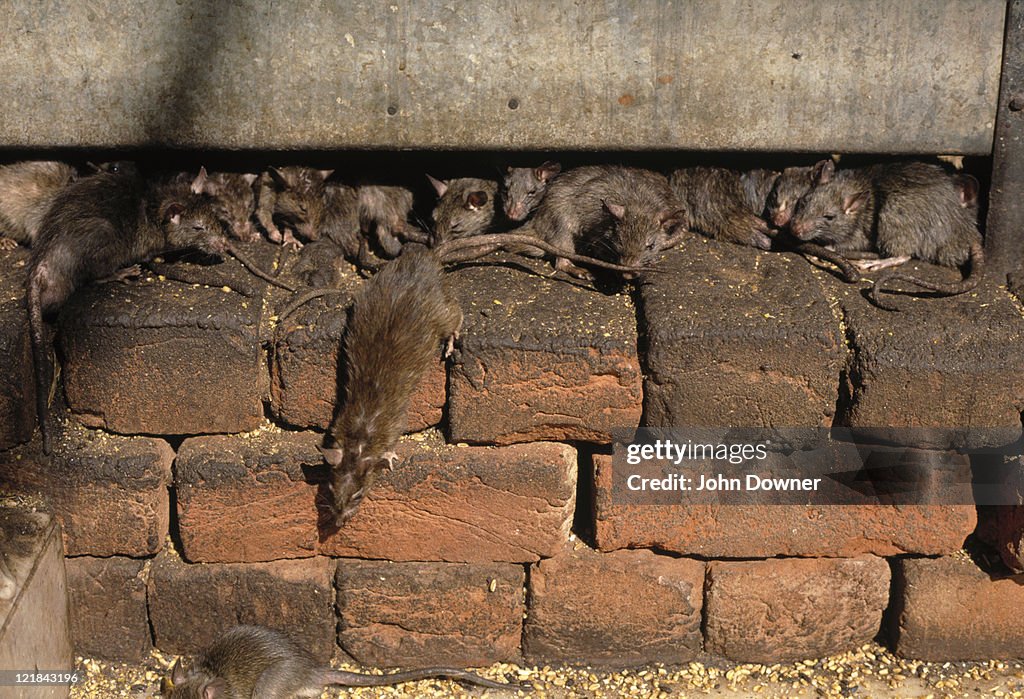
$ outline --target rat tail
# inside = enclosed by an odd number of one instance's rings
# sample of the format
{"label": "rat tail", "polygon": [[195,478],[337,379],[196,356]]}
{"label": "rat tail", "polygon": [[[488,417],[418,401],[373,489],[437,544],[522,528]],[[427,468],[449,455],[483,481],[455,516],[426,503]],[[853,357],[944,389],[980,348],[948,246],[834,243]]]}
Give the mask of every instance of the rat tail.
{"label": "rat tail", "polygon": [[633,273],[651,271],[649,268],[620,265],[561,249],[542,239],[531,235],[520,233],[493,233],[448,240],[436,246],[434,250],[443,263],[448,264],[472,260],[500,249],[527,254],[530,248],[538,249],[548,254],[567,259],[573,262],[620,272],[629,272]]}
{"label": "rat tail", "polygon": [[845,256],[837,252],[815,243],[797,241],[791,246],[794,251],[803,255],[810,255],[829,262],[834,265],[840,270],[843,280],[848,283],[855,283],[860,281],[861,277],[859,271],[849,261]]}
{"label": "rat tail", "polygon": [[876,280],[870,290],[869,297],[873,304],[885,310],[899,310],[891,302],[882,300],[879,295],[886,285],[896,281],[902,281],[911,283],[928,290],[936,292],[942,296],[953,296],[968,292],[976,288],[984,272],[985,260],[983,243],[979,239],[972,242],[969,249],[969,257],[970,269],[968,275],[958,282],[946,283],[921,279],[912,275],[896,272],[883,275]]}
{"label": "rat tail", "polygon": [[37,418],[41,434],[44,454],[52,454],[51,435],[48,422],[50,382],[50,370],[46,326],[43,318],[42,303],[41,275],[31,274],[26,292],[35,382],[35,397]]}
{"label": "rat tail", "polygon": [[384,686],[435,678],[455,680],[487,688],[503,689],[516,689],[516,685],[496,682],[482,677],[471,672],[452,668],[438,667],[429,667],[419,669],[380,675],[371,675],[342,671],[329,670],[323,672],[323,684],[353,687]]}

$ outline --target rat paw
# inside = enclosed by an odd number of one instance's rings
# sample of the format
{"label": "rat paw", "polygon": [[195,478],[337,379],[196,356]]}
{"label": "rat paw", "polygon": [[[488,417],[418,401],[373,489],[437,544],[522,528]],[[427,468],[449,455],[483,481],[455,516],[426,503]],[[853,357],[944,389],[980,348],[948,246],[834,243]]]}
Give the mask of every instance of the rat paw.
{"label": "rat paw", "polygon": [[593,281],[594,277],[589,271],[575,265],[564,258],[557,258],[555,265],[555,269],[566,273],[578,279],[586,281]]}
{"label": "rat paw", "polygon": [[0,237],[0,250],[13,250],[17,248],[19,244],[14,239],[6,237]]}

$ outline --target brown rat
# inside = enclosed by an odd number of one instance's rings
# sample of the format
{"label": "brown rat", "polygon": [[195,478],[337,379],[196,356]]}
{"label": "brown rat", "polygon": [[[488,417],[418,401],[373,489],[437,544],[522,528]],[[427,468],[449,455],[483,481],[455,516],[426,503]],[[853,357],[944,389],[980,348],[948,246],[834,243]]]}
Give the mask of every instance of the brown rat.
{"label": "brown rat", "polygon": [[493,231],[496,223],[496,202],[498,185],[495,181],[476,178],[461,178],[442,181],[427,174],[428,179],[434,187],[439,199],[433,211],[434,229],[432,239],[435,245],[451,239],[470,237]]}
{"label": "brown rat", "polygon": [[318,239],[324,210],[325,182],[334,170],[320,170],[296,166],[269,169],[261,175],[256,215],[259,223],[266,231],[270,241],[301,248],[302,243]]}
{"label": "brown rat", "polygon": [[[685,228],[686,211],[684,203],[678,201],[664,176],[648,170],[610,165],[578,167],[562,174],[552,182],[528,226],[540,238],[560,249],[584,252],[629,267],[649,266],[661,251],[674,246],[687,232]],[[591,278],[590,273],[574,265],[564,256],[556,256],[555,268],[581,278]]]}
{"label": "brown rat", "polygon": [[536,167],[508,167],[502,182],[500,191],[504,213],[509,220],[517,222],[523,221],[538,207],[546,192],[548,185],[561,171],[561,164],[553,161],[547,161]]}
{"label": "brown rat", "polygon": [[207,199],[194,195],[183,197],[165,195],[176,187],[164,181],[147,187],[133,167],[114,172],[103,171],[73,182],[60,192],[42,220],[29,263],[27,282],[27,301],[35,368],[37,408],[45,453],[51,453],[50,436],[46,421],[50,385],[47,359],[50,354],[44,316],[56,312],[76,289],[89,282],[114,277],[122,270],[162,252],[184,249],[196,249],[212,254],[227,252],[227,241]]}
{"label": "brown rat", "polygon": [[462,311],[442,280],[442,265],[437,255],[422,247],[409,247],[362,286],[353,303],[345,337],[346,378],[344,405],[330,429],[323,454],[331,469],[330,487],[335,524],[341,525],[351,516],[381,469],[392,467],[395,456],[393,449],[404,430],[410,396],[432,363],[436,362],[441,341],[447,341],[449,354],[462,322]]}
{"label": "brown rat", "polygon": [[453,668],[433,667],[381,675],[367,675],[337,670],[318,664],[310,653],[285,634],[265,627],[241,625],[230,629],[199,655],[194,665],[187,669],[178,660],[173,667],[169,679],[163,682],[161,692],[164,699],[291,699],[295,697],[319,697],[327,685],[350,687],[384,686],[432,678],[451,679],[490,688],[516,688],[516,686],[492,681],[467,671]]}
{"label": "brown rat", "polygon": [[241,241],[254,241],[260,239],[252,219],[256,206],[254,184],[259,176],[253,173],[215,172],[208,175],[205,168],[201,168],[199,175],[192,183],[195,194],[207,194],[216,202],[218,217],[224,222],[232,236]]}
{"label": "brown rat", "polygon": [[402,186],[388,186],[364,184],[357,187],[359,227],[364,236],[373,235],[379,247],[388,258],[394,258],[400,253],[403,240],[427,243],[425,234],[407,221],[413,209],[413,192]]}
{"label": "brown rat", "polygon": [[872,300],[882,307],[891,308],[876,297],[883,284],[898,280],[909,281],[945,295],[960,294],[975,288],[983,271],[984,258],[981,235],[977,226],[977,181],[967,176],[950,176],[941,166],[920,162],[889,163],[838,171],[827,161],[818,174],[813,188],[800,199],[790,223],[791,234],[802,240],[815,241],[843,253],[878,253],[883,258],[862,263],[861,268],[876,270],[898,265],[913,258],[956,268],[970,261],[970,274],[961,281],[947,284],[930,282],[899,273],[885,275],[876,280],[871,293]]}
{"label": "brown rat", "polygon": [[[462,312],[443,280],[442,264],[473,259],[501,247],[518,247],[527,243],[548,251],[559,252],[547,243],[528,236],[509,234],[493,234],[449,241],[432,250],[419,245],[407,245],[398,258],[385,264],[360,290],[353,303],[345,337],[346,377],[344,402],[330,428],[322,452],[330,468],[330,508],[337,527],[350,518],[383,468],[391,468],[396,457],[393,449],[404,430],[410,396],[436,357],[441,340],[447,340],[447,353],[451,352],[462,322]],[[303,294],[278,314],[281,321],[308,300],[340,291],[336,289],[319,289]],[[594,262],[585,257],[572,256],[582,263]]]}
{"label": "brown rat", "polygon": [[763,212],[774,226],[781,229],[788,227],[797,203],[812,187],[825,163],[830,161],[823,160],[818,162],[813,166],[786,167],[775,180],[767,198]]}
{"label": "brown rat", "polygon": [[69,165],[53,161],[24,161],[0,167],[0,249],[13,249],[18,243],[31,246],[37,236],[42,219],[58,193],[76,178],[76,170]]}
{"label": "brown rat", "polygon": [[750,200],[754,193],[749,195],[738,172],[724,168],[714,167],[692,167],[674,171],[670,177],[669,182],[677,198],[686,205],[686,225],[689,229],[698,231],[712,238],[724,240],[765,250],[771,249],[772,243],[769,226],[752,207]]}

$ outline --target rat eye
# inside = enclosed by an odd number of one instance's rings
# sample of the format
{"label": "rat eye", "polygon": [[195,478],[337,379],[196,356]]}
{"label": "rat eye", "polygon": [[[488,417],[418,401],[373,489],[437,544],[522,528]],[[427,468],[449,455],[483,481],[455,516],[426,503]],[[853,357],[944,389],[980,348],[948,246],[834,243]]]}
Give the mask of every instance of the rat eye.
{"label": "rat eye", "polygon": [[646,250],[651,251],[655,250],[656,246],[657,248],[657,243],[652,241],[646,245]]}
{"label": "rat eye", "polygon": [[827,221],[832,221],[836,218],[834,214],[826,214],[822,217]]}

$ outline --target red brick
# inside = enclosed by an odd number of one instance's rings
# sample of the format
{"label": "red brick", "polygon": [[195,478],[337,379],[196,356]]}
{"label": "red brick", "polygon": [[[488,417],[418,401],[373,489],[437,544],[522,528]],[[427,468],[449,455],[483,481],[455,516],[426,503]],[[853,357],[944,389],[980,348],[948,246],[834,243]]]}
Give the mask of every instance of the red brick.
{"label": "red brick", "polygon": [[617,504],[612,497],[612,457],[597,454],[594,458],[596,485],[596,542],[601,551],[642,547],[712,558],[757,558],[779,556],[814,556],[847,557],[865,553],[884,556],[912,553],[935,555],[957,551],[975,528],[977,517],[974,505],[773,505],[751,504]]}
{"label": "red brick", "polygon": [[[874,308],[862,295],[858,287],[835,283],[833,289],[842,309],[855,356],[849,371],[850,399],[838,422],[873,433],[882,439],[899,443],[917,439],[918,445],[943,448],[1000,446],[1015,441],[1021,434],[1021,414],[1024,404],[1024,319],[1008,292],[991,281],[966,294],[948,298],[889,297],[899,306],[898,323],[893,313]],[[948,281],[957,276],[955,272],[920,263],[908,265],[906,272]],[[933,434],[925,435],[923,428],[937,428]]]}
{"label": "red brick", "polygon": [[119,557],[102,558],[75,557],[66,560],[68,582],[71,631],[75,653],[83,657],[135,661],[147,659],[152,646],[148,618],[146,596],[147,560]]}
{"label": "red brick", "polygon": [[29,254],[25,249],[13,251],[0,251],[0,268],[3,272],[0,276],[0,450],[28,441],[31,437],[36,424],[34,401],[34,378],[24,290],[26,264]]}
{"label": "red brick", "polygon": [[466,317],[460,345],[451,371],[449,417],[452,441],[504,444],[548,440],[575,440],[608,443],[613,429],[637,425],[642,411],[642,376],[636,349],[635,311],[626,293],[609,295],[559,279],[544,279],[523,270],[521,266],[534,267],[543,263],[522,260],[511,266],[468,267],[450,274],[451,284]]}
{"label": "red brick", "polygon": [[258,624],[278,629],[288,634],[324,662],[330,659],[335,649],[335,624],[333,579],[335,562],[326,558],[246,564],[186,564],[171,551],[164,551],[152,564],[148,586],[149,612],[156,646],[166,653],[191,654],[208,645],[226,629],[236,624]]}
{"label": "red brick", "polygon": [[888,602],[890,570],[885,559],[864,556],[850,559],[783,559],[737,562],[713,561],[708,564],[706,592],[706,650],[742,662],[772,663],[819,657],[851,650],[873,639],[879,630],[883,612]]}
{"label": "red brick", "polygon": [[828,427],[832,422],[838,397],[839,381],[847,356],[840,327],[813,267],[799,256],[760,252],[750,248],[694,237],[663,257],[659,265],[673,273],[649,275],[642,285],[643,311],[641,326],[648,342],[644,421],[646,426],[673,428],[699,426],[774,427]]}
{"label": "red brick", "polygon": [[10,491],[42,495],[62,523],[65,553],[70,556],[146,556],[160,552],[167,534],[170,510],[168,490],[174,453],[165,441],[144,437],[124,437],[89,431],[69,424],[51,459],[44,457],[31,445],[0,454],[0,479]]}
{"label": "red brick", "polygon": [[[128,284],[112,284],[84,287],[68,302],[60,317],[64,388],[70,410],[84,424],[126,434],[197,434],[254,430],[264,419],[263,399],[266,394],[267,373],[261,347],[262,295],[249,297],[217,288],[154,280]],[[216,266],[228,286],[236,276],[249,274],[236,263]]]}
{"label": "red brick", "polygon": [[[343,361],[339,366],[346,322],[346,309],[362,281],[353,272],[343,277],[345,294],[311,302],[288,317],[276,328],[271,367],[271,401],[275,416],[290,425],[326,429],[332,420],[338,400],[338,388],[344,373]],[[446,400],[446,369],[439,350],[437,363],[424,378],[410,402],[407,427],[409,432],[421,431],[440,422]]]}
{"label": "red brick", "polygon": [[344,650],[363,664],[378,666],[425,666],[429,665],[478,666],[518,659],[524,609],[523,588],[525,576],[523,567],[509,564],[398,563],[342,559],[337,570],[338,606],[341,618],[338,640]]}
{"label": "red brick", "polygon": [[529,577],[530,603],[524,636],[524,654],[530,662],[572,662],[626,666],[654,662],[679,663],[694,659],[701,651],[701,615],[705,566],[703,562],[658,555],[645,550],[598,553],[583,547],[533,565]]}
{"label": "red brick", "polygon": [[179,520],[185,558],[191,561],[218,562],[262,560],[322,555],[398,560],[437,560],[457,562],[529,562],[555,553],[567,539],[575,503],[576,454],[566,445],[542,443],[502,448],[446,446],[434,434],[405,439],[396,448],[400,459],[393,472],[382,474],[352,519],[337,531],[318,529],[317,494],[325,489],[327,470],[316,447],[323,438],[318,434],[269,431],[250,436],[193,438],[182,444],[176,466]]}
{"label": "red brick", "polygon": [[1024,632],[1017,620],[1024,605],[1024,575],[992,575],[983,571],[966,556],[961,554],[937,559],[900,559],[894,564],[893,605],[895,624],[895,652],[903,657],[937,661],[974,660],[1024,657]]}

